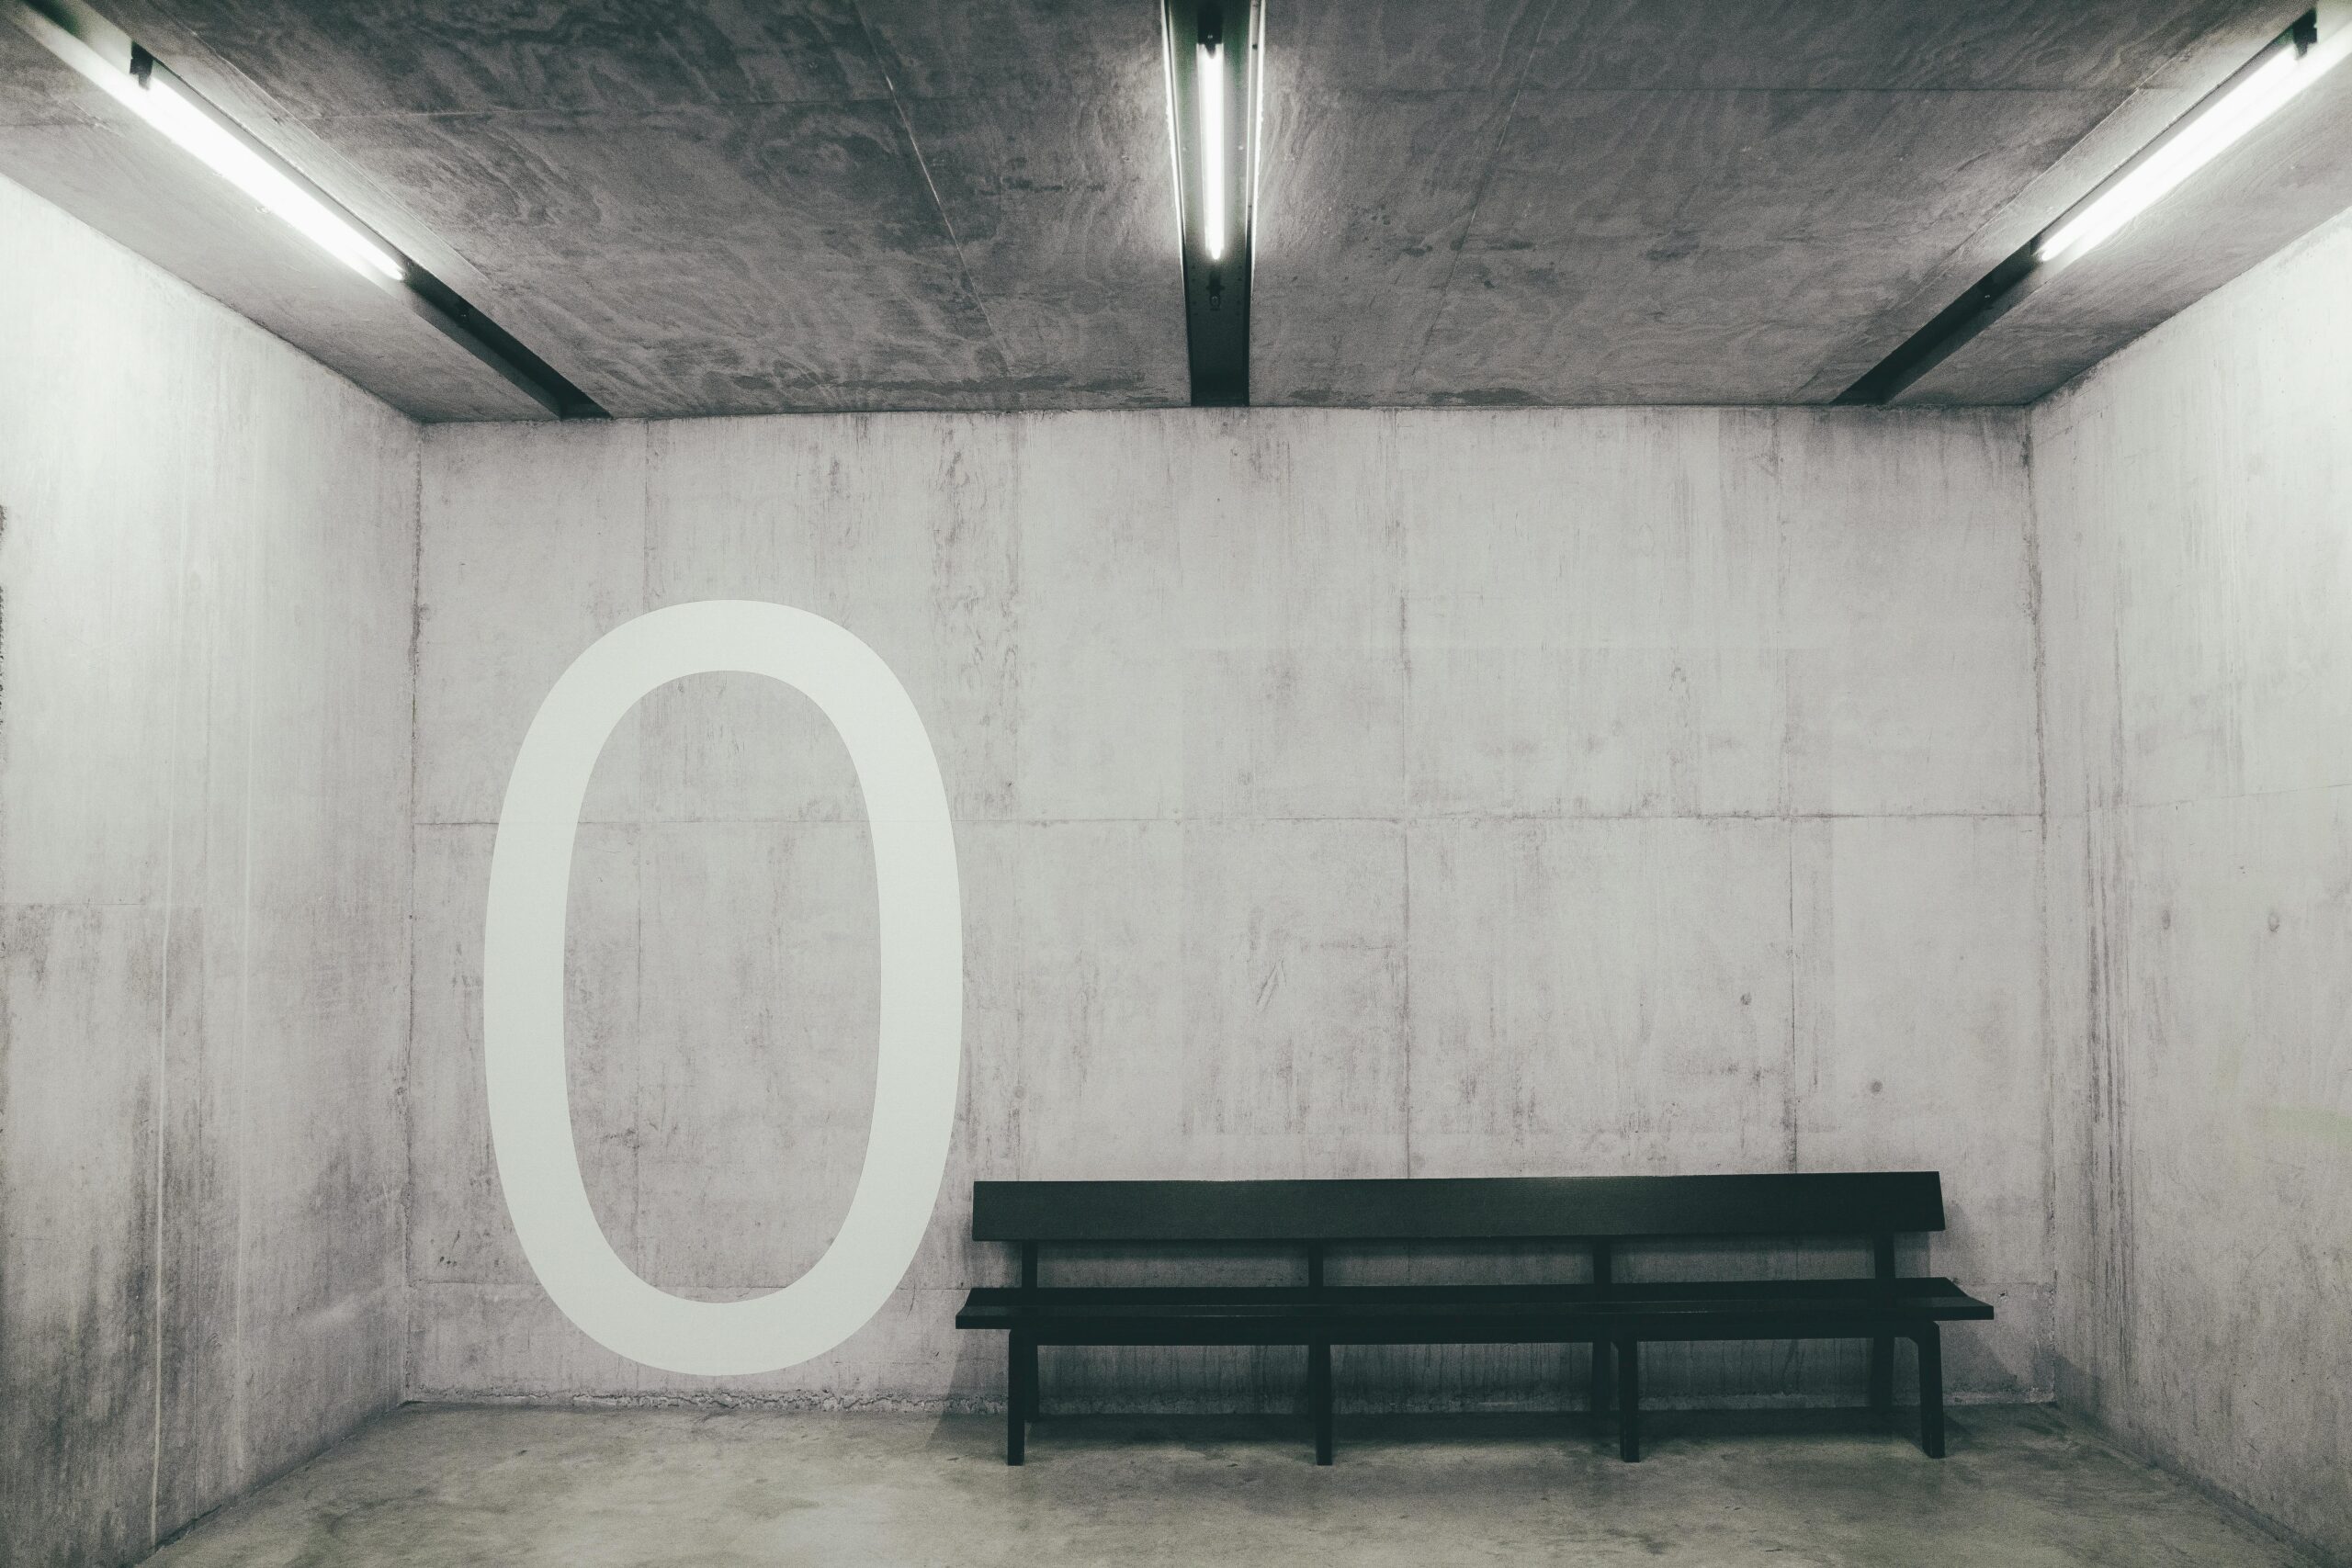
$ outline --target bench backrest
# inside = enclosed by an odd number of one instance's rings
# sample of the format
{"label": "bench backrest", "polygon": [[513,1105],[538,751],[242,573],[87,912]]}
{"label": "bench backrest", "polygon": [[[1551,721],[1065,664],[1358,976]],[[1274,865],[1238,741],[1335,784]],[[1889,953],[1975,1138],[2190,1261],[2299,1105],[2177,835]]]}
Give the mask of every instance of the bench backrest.
{"label": "bench backrest", "polygon": [[1764,1236],[1879,1236],[1943,1230],[1945,1223],[1939,1172],[1227,1181],[978,1181],[974,1184],[973,1235],[976,1240],[1034,1243],[1389,1242]]}

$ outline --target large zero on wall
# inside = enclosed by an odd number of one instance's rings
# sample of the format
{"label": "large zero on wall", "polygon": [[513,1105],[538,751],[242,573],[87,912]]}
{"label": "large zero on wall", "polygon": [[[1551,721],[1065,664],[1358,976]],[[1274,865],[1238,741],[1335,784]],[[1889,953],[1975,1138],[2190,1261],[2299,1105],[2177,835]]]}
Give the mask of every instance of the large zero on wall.
{"label": "large zero on wall", "polygon": [[[580,655],[551,689],[527,731],[504,797],[492,861],[483,953],[483,1023],[488,1108],[501,1183],[524,1253],[548,1295],[575,1325],[605,1348],[639,1362],[684,1374],[741,1375],[789,1367],[834,1348],[872,1317],[904,1275],[931,1218],[949,1149],[960,1064],[961,919],[952,830],[938,762],[910,698],[880,657],[847,629],[806,611],[759,602],[709,601],[656,610],[614,629]],[[879,915],[879,1036],[873,1120],[855,1194],[833,1244],[805,1274],[781,1290],[742,1302],[705,1303],[671,1295],[642,1280],[615,1253],[592,1211],[572,1134],[565,1063],[564,984],[568,887],[576,830],[590,774],[614,727],[639,700],[663,683],[694,674],[738,671],[767,675],[808,695],[839,732],[854,766],[871,829]]]}

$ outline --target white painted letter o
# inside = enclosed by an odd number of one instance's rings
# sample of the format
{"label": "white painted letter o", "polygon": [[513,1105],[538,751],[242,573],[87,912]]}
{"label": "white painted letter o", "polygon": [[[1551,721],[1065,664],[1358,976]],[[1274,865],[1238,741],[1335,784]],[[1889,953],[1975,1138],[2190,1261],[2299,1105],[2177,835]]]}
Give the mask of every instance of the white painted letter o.
{"label": "white painted letter o", "polygon": [[[604,1347],[637,1361],[682,1374],[741,1375],[789,1367],[834,1348],[870,1319],[903,1277],[932,1217],[951,1141],[959,1073],[962,977],[960,898],[947,800],[936,759],[911,700],[880,657],[848,630],[809,612],[758,602],[710,601],[656,610],[614,629],[585,650],[555,683],[527,731],[505,795],[492,852],[483,953],[483,1029],[488,1109],[500,1179],[524,1253],[548,1295],[573,1324]],[[565,930],[573,842],[591,772],[615,725],[647,693],[684,675],[730,671],[764,674],[808,694],[840,733],[856,772],[871,829],[879,915],[879,1033],[874,1108],[865,1161],[849,1211],[832,1245],[801,1278],[767,1295],[722,1304],[673,1297],[642,1280],[615,1253],[592,1211],[572,1134],[565,1060]]]}

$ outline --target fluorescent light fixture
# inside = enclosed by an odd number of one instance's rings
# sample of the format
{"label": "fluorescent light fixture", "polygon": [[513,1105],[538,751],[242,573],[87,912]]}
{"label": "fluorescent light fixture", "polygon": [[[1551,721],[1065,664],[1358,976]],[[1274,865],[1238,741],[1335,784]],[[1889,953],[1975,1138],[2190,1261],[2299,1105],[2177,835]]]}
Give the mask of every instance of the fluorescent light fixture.
{"label": "fluorescent light fixture", "polygon": [[2261,125],[2352,51],[2352,0],[2321,0],[2154,140],[2036,236],[2028,239],[1833,400],[1843,405],[1882,405],[1893,400],[2022,301],[2053,280]]}
{"label": "fluorescent light fixture", "polygon": [[2205,107],[2134,167],[2040,242],[2035,254],[2041,262],[2086,251],[2104,241],[2163,197],[2287,103],[2333,61],[2334,53],[2315,59],[2290,44],[2282,47]]}
{"label": "fluorescent light fixture", "polygon": [[359,272],[399,282],[406,276],[401,262],[310,193],[204,111],[148,61],[149,69],[119,79],[127,85],[108,91],[159,131],[313,243]]}
{"label": "fluorescent light fixture", "polygon": [[333,207],[274,157],[221,118],[143,48],[78,0],[2,0],[19,26],[90,82],[272,213],[364,276],[396,283],[407,281],[407,268],[392,252]]}
{"label": "fluorescent light fixture", "polygon": [[1215,263],[1223,259],[1227,227],[1224,77],[1217,43],[1204,42],[1198,46],[1195,70],[1202,163],[1204,242],[1208,259]]}
{"label": "fluorescent light fixture", "polygon": [[1160,0],[1178,243],[1182,261],[1191,400],[1195,407],[1239,407],[1249,402],[1250,305],[1257,201],[1257,145],[1263,98],[1263,14],[1261,0]]}
{"label": "fluorescent light fixture", "polygon": [[90,83],[305,237],[399,301],[553,416],[561,419],[607,417],[594,400],[424,266],[410,259],[228,117],[85,0],[0,0],[0,13]]}

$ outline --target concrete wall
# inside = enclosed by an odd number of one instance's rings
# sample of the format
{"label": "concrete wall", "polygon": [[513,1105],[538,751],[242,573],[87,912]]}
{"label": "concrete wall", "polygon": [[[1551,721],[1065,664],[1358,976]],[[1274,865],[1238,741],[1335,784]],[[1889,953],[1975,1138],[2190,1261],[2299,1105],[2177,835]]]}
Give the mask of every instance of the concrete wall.
{"label": "concrete wall", "polygon": [[17,188],[0,181],[0,1563],[111,1563],[311,1451],[399,1395],[404,1167],[400,1098],[405,1050],[415,429],[382,405]]}
{"label": "concrete wall", "polygon": [[[425,432],[417,715],[416,956],[410,1090],[412,1394],[542,1398],[696,1393],[818,1402],[984,1403],[1001,1393],[1000,1342],[949,1327],[965,1287],[1006,1278],[1007,1258],[964,1240],[974,1177],[1359,1175],[1941,1168],[1953,1228],[1908,1262],[1954,1273],[2000,1304],[1997,1325],[1954,1336],[1952,1385],[1964,1397],[2046,1397],[2052,1379],[2042,863],[2032,570],[2022,423],[2013,416],[1653,412],[1218,413],[820,418],[552,428],[437,427]],[[555,677],[594,637],[648,608],[705,597],[772,598],[841,620],[893,664],[932,729],[956,815],[968,956],[965,1107],[931,1238],[891,1306],[839,1352],[790,1372],[712,1384],[622,1363],[569,1327],[529,1278],[503,1211],[481,1105],[479,941],[493,818],[526,724]],[[757,678],[702,676],[657,692],[608,747],[580,836],[571,929],[574,1111],[593,1198],[617,1248],[649,1280],[695,1296],[774,1289],[808,1267],[842,1215],[865,1134],[875,1024],[873,877],[846,756],[803,698]],[[1280,1405],[1296,1397],[1299,1357],[1196,1350],[1047,1355],[1049,1401]],[[1556,1401],[1581,1352],[1343,1353],[1344,1397],[1443,1404]],[[1860,1346],[1700,1347],[1657,1359],[1662,1395],[1766,1403],[1859,1394]],[[1782,1269],[1855,1268],[1855,1255],[1782,1251]],[[1576,1270],[1557,1258],[1511,1257],[1495,1270]],[[1377,1257],[1334,1263],[1335,1279],[1399,1268]]]}
{"label": "concrete wall", "polygon": [[2034,413],[2031,446],[2046,587],[2053,1014],[2059,1076],[2062,1397],[2098,1415],[2129,1442],[2214,1484],[2341,1559],[2352,1553],[2352,392],[2351,220],[2341,220],[2164,326]]}

